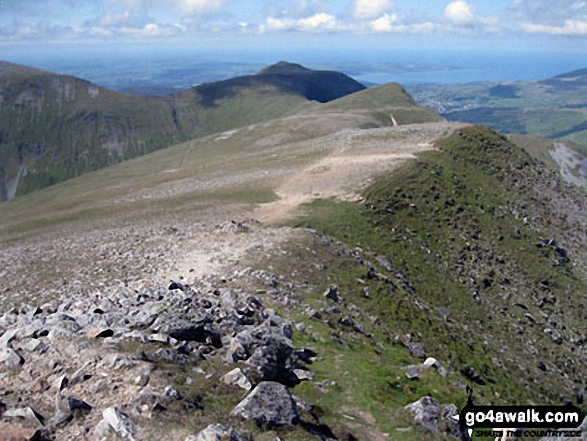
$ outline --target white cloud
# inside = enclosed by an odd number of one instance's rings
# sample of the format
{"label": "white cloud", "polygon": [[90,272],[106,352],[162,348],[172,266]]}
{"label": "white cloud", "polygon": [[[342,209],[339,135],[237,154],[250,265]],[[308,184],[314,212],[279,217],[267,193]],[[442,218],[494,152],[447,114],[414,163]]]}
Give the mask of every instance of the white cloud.
{"label": "white cloud", "polygon": [[294,30],[304,32],[332,32],[345,30],[347,27],[334,16],[321,12],[305,18],[298,19],[267,17],[266,24],[259,27],[259,32],[262,33],[267,30],[272,31],[292,31]]}
{"label": "white cloud", "polygon": [[473,7],[464,0],[454,0],[445,7],[444,13],[444,17],[449,24],[444,26],[446,31],[456,33],[463,33],[469,35],[480,32],[487,33],[497,33],[501,31],[497,16],[484,16],[476,15]]}
{"label": "white cloud", "polygon": [[460,26],[465,25],[473,24],[476,20],[471,6],[467,4],[465,0],[456,0],[447,5],[444,12],[445,17],[450,21],[455,24]]}
{"label": "white cloud", "polygon": [[415,34],[428,34],[435,30],[436,26],[434,23],[429,22],[405,24],[398,23],[398,19],[397,14],[390,15],[384,14],[383,16],[369,23],[369,27],[372,32],[377,33]]}
{"label": "white cloud", "polygon": [[394,23],[397,21],[397,14],[390,15],[385,14],[378,19],[371,22],[370,27],[373,32],[379,33],[392,32]]}
{"label": "white cloud", "polygon": [[217,12],[222,8],[223,4],[223,0],[181,0],[177,3],[181,11],[187,14],[192,14],[206,12]]}
{"label": "white cloud", "polygon": [[392,0],[355,0],[353,11],[353,15],[356,19],[361,20],[373,19],[390,10],[393,6]]}
{"label": "white cloud", "polygon": [[533,34],[564,35],[562,36],[582,36],[587,35],[587,21],[569,19],[561,26],[541,24],[527,23],[522,23],[520,26],[525,32]]}

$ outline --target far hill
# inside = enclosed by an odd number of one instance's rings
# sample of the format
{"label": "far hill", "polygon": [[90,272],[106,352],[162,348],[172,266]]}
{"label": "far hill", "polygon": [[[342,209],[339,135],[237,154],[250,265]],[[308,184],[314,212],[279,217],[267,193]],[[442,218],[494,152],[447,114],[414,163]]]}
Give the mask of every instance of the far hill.
{"label": "far hill", "polygon": [[430,106],[448,120],[481,124],[508,134],[533,135],[552,139],[573,148],[574,143],[587,147],[587,69],[581,69],[540,81],[492,83],[477,83],[446,85],[411,85],[408,90],[420,104]]}
{"label": "far hill", "polygon": [[540,82],[541,84],[553,87],[560,91],[567,90],[572,90],[587,87],[587,68],[573,71],[568,73],[562,74],[546,80]]}
{"label": "far hill", "polygon": [[80,79],[4,62],[0,62],[0,199],[5,200],[135,157],[193,138],[291,114],[317,102],[324,103],[364,89],[364,86],[342,73],[310,70],[298,65],[282,62],[264,69],[257,74],[198,86],[171,96],[159,97],[142,97],[112,91]]}
{"label": "far hill", "polygon": [[375,126],[381,126],[400,125],[442,121],[441,117],[429,107],[419,106],[403,87],[396,83],[390,83],[352,94],[320,106],[310,109],[307,113],[316,113],[333,112],[358,114],[371,117],[376,121]]}

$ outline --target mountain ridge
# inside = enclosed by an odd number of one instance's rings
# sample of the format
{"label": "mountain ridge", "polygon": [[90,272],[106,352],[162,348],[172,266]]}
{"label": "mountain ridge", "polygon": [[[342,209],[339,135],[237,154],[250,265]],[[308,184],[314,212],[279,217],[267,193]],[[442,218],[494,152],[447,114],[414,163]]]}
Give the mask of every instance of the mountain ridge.
{"label": "mountain ridge", "polygon": [[[365,88],[342,74],[333,81],[332,73],[315,73],[303,71],[308,80],[294,81],[296,74],[273,74],[252,76],[199,86],[178,93],[173,97],[142,97],[111,91],[81,79],[3,62],[0,69],[0,143],[3,147],[0,159],[0,181],[1,197],[5,200],[111,164],[216,131],[232,129],[235,124],[246,124],[286,114],[310,100],[326,101]],[[224,118],[213,115],[218,100],[224,103],[232,98],[243,101],[239,115]],[[327,76],[330,91],[320,94],[320,80],[323,75]],[[258,109],[267,106],[267,113],[255,111],[253,102],[258,102]]]}

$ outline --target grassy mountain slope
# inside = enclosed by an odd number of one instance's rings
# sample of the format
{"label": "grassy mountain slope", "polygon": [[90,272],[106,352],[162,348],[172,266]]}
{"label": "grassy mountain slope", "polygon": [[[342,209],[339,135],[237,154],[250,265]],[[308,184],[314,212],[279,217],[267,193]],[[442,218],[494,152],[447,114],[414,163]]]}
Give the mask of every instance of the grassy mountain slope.
{"label": "grassy mountain slope", "polygon": [[442,120],[432,109],[417,105],[410,95],[399,84],[391,83],[353,94],[310,110],[309,112],[332,112],[345,113],[350,112],[370,117],[386,126],[393,125],[392,116],[398,125],[429,122],[434,122]]}
{"label": "grassy mountain slope", "polygon": [[314,101],[325,102],[365,88],[341,73],[314,71],[286,63],[279,63],[275,69],[268,68],[255,75],[199,86],[177,94],[173,97],[139,97],[110,91],[76,78],[58,75],[3,62],[0,66],[0,143],[3,147],[0,162],[0,186],[2,199],[8,199],[131,158],[189,139],[295,113]]}
{"label": "grassy mountain slope", "polygon": [[[363,205],[322,200],[311,204],[309,216],[293,224],[316,230],[319,238],[300,245],[293,244],[295,259],[283,258],[270,264],[322,289],[331,283],[338,284],[346,304],[355,304],[363,314],[377,316],[390,341],[409,333],[411,340],[423,343],[426,351],[459,376],[452,377],[453,385],[468,383],[474,388],[477,403],[558,404],[564,399],[582,404],[585,387],[585,305],[587,300],[586,197],[561,182],[560,178],[500,135],[480,127],[470,127],[438,142],[439,151],[422,153],[412,164],[381,178],[366,191]],[[355,357],[363,360],[361,375],[366,384],[380,384],[373,408],[404,394],[418,398],[412,389],[389,380],[397,362],[374,363],[359,345]],[[341,405],[334,399],[323,404],[333,413]],[[385,366],[389,366],[388,381],[376,383]],[[438,389],[431,393],[442,401],[446,392]],[[336,314],[322,318],[336,323]],[[376,421],[385,425],[385,415],[381,414]],[[347,384],[343,374],[335,379]]]}
{"label": "grassy mountain slope", "polygon": [[3,200],[76,176],[152,151],[178,141],[180,137],[172,115],[171,107],[166,102],[116,93],[76,78],[56,75],[42,71],[1,63],[0,68],[0,142],[1,148],[0,169],[0,184]]}
{"label": "grassy mountain slope", "polygon": [[[275,183],[290,171],[305,166],[308,162],[327,155],[342,146],[333,134],[348,129],[391,126],[391,120],[378,121],[376,107],[368,108],[370,99],[381,99],[377,89],[360,92],[365,99],[356,110],[347,102],[344,111],[332,112],[329,104],[315,104],[311,111],[307,108],[297,114],[206,136],[112,166],[22,197],[0,205],[0,228],[4,233],[4,239],[25,236],[45,227],[60,228],[60,222],[107,218],[125,205],[126,211],[119,216],[136,215],[137,211],[148,217],[159,211],[169,209],[182,210],[188,207],[206,207],[222,198],[238,201],[241,197],[259,202],[275,199]],[[225,178],[243,181],[242,188],[235,192],[228,184],[225,194],[212,184]],[[392,94],[386,102],[394,105],[396,97]],[[397,134],[403,139],[407,134]],[[265,170],[258,170],[262,164]],[[408,105],[404,98],[403,105]]]}

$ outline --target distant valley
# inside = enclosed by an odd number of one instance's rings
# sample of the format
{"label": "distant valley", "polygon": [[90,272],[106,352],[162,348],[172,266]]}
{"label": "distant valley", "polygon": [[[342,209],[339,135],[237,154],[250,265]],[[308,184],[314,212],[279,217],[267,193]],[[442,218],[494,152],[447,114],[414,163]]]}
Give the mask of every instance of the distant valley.
{"label": "distant valley", "polygon": [[448,85],[411,85],[406,87],[419,103],[432,107],[440,114],[449,120],[482,124],[505,133],[528,134],[569,141],[587,146],[587,69],[582,69],[539,81],[492,83],[475,83]]}

